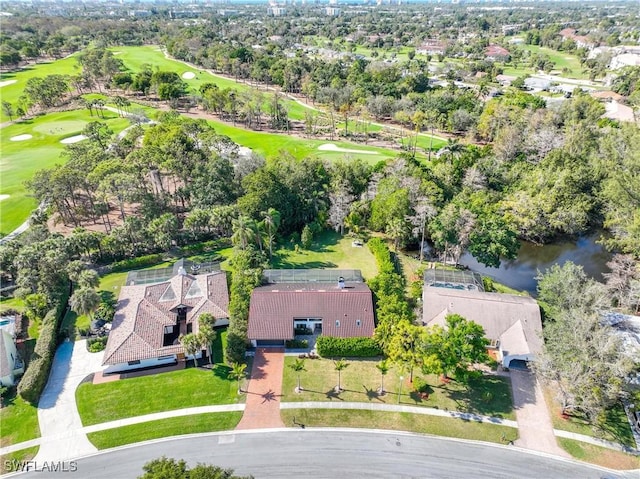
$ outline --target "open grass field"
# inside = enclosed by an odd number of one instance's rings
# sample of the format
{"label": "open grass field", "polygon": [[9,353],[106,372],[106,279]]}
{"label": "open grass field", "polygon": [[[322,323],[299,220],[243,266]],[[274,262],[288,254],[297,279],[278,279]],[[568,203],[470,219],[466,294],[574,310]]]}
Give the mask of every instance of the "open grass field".
{"label": "open grass field", "polygon": [[8,310],[14,309],[21,312],[24,308],[24,302],[22,299],[11,297],[0,297],[0,313],[4,312]]}
{"label": "open grass field", "polygon": [[228,412],[224,413],[201,414],[189,416],[152,421],[88,434],[89,440],[99,449],[106,449],[132,443],[167,437],[190,434],[210,432],[234,429],[242,417],[242,412]]}
{"label": "open grass field", "polygon": [[612,469],[625,470],[640,469],[640,457],[634,456],[621,452],[565,438],[557,438],[558,444],[573,457],[579,460],[587,462]]}
{"label": "open grass field", "polygon": [[[0,73],[0,81],[15,81],[15,83],[10,84],[0,87],[0,94],[3,101],[7,101],[15,106],[16,100],[20,97],[27,82],[30,78],[43,77],[53,74],[74,75],[80,72],[75,55],[70,57],[53,61],[40,63],[28,66],[16,72],[4,72]],[[0,111],[0,122],[8,121],[9,117],[2,111]]]}
{"label": "open grass field", "polygon": [[[0,195],[10,195],[0,202],[0,233],[8,234],[25,221],[31,212],[37,205],[37,201],[28,195],[24,182],[32,178],[37,170],[48,168],[65,161],[59,157],[65,147],[60,140],[79,134],[86,124],[99,118],[90,116],[88,110],[76,110],[47,114],[28,120],[18,122],[0,130],[0,146],[2,153],[0,160],[0,174],[2,178],[0,186]],[[115,113],[105,111],[103,121],[116,133],[129,125],[128,120],[121,118]],[[21,135],[31,135],[31,138],[21,141],[10,140]]]}
{"label": "open grass field", "polygon": [[10,472],[15,472],[11,467],[11,461],[27,461],[33,459],[36,455],[39,449],[39,446],[35,446],[33,447],[24,449],[8,454],[0,456],[0,474],[6,474]]}
{"label": "open grass field", "polygon": [[[400,375],[398,369],[393,367],[384,378],[386,395],[379,396],[377,391],[381,383],[381,375],[375,366],[379,360],[369,359],[359,359],[347,360],[349,366],[341,372],[341,385],[344,391],[337,395],[333,389],[337,384],[337,375],[332,359],[305,360],[306,372],[301,373],[301,385],[304,390],[300,393],[294,393],[297,382],[297,374],[288,366],[294,363],[295,357],[287,356],[285,362],[281,402],[315,401],[364,402],[398,404],[398,394],[400,386]],[[471,383],[468,388],[452,380],[449,384],[443,384],[438,377],[431,375],[424,377],[430,386],[429,397],[424,399],[414,391],[405,372],[399,403],[405,405],[420,406],[492,416],[507,419],[515,419],[509,383],[505,378],[494,376],[487,376]]]}
{"label": "open grass field", "polygon": [[16,395],[14,390],[5,398],[3,398],[3,406],[0,410],[0,447],[4,447],[10,445],[37,438],[40,434],[37,415],[37,408]]}
{"label": "open grass field", "polygon": [[307,427],[344,427],[407,431],[426,434],[492,442],[505,444],[512,440],[517,439],[517,429],[491,424],[472,422],[458,419],[400,413],[359,410],[310,409],[289,409],[281,411],[282,420],[286,426],[294,426],[294,416],[296,424],[303,424]]}
{"label": "open grass field", "polygon": [[615,442],[631,447],[636,447],[634,438],[624,410],[621,405],[612,409],[607,411],[605,423],[603,427],[595,428],[579,418],[575,417],[570,417],[566,419],[562,417],[560,405],[554,397],[552,390],[547,387],[544,391],[545,395],[545,400],[549,408],[553,426],[556,429],[597,437],[610,441]]}
{"label": "open grass field", "polygon": [[275,251],[273,262],[273,268],[293,269],[318,268],[360,269],[363,277],[367,279],[374,277],[377,273],[377,266],[373,256],[366,245],[361,247],[352,247],[353,238],[341,236],[332,229],[321,233],[314,241],[310,250],[299,249],[297,253],[291,244]]}
{"label": "open grass field", "polygon": [[130,417],[152,413],[198,406],[242,403],[245,397],[237,395],[237,382],[227,378],[228,367],[217,363],[213,369],[189,368],[181,370],[99,384],[85,383],[80,385],[76,391],[76,400],[83,425],[90,425]]}
{"label": "open grass field", "polygon": [[587,74],[583,73],[583,68],[578,58],[570,53],[557,51],[552,49],[535,45],[522,45],[519,47],[533,53],[548,55],[549,57],[556,65],[555,69],[559,70],[568,69],[570,73],[562,74],[568,78],[584,79],[589,77]]}

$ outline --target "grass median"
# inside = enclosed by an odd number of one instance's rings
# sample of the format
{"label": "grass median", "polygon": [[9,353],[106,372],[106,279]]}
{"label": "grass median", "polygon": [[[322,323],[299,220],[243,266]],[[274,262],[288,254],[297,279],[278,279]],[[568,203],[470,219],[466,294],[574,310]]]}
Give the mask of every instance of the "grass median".
{"label": "grass median", "polygon": [[281,411],[282,420],[286,426],[325,427],[347,427],[405,431],[474,440],[506,444],[517,439],[517,429],[509,427],[463,420],[430,416],[424,416],[404,413],[369,411],[358,410],[308,409],[290,409]]}
{"label": "grass median", "polygon": [[640,469],[640,457],[635,456],[606,448],[566,438],[557,438],[558,444],[573,457],[579,460],[614,469],[623,470]]}
{"label": "grass median", "polygon": [[22,470],[23,464],[25,462],[33,459],[39,451],[39,446],[35,446],[33,447],[24,449],[0,456],[0,474],[6,474]]}
{"label": "grass median", "polygon": [[138,442],[167,437],[190,434],[229,430],[234,429],[242,417],[242,412],[223,412],[164,419],[111,429],[88,434],[88,439],[99,449],[105,449]]}
{"label": "grass median", "polygon": [[6,397],[2,399],[2,407],[0,410],[0,447],[4,447],[37,438],[40,436],[39,424],[37,414],[37,407],[25,401],[15,393],[15,388],[13,388]]}

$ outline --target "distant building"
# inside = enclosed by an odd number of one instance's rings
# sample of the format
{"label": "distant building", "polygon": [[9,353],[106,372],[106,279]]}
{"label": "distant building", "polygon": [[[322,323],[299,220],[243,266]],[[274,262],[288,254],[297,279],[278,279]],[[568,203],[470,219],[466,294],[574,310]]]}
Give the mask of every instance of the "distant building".
{"label": "distant building", "polygon": [[327,16],[331,16],[336,17],[340,15],[341,11],[341,9],[339,8],[329,6],[331,7],[325,7],[325,12]]}
{"label": "distant building", "polygon": [[615,70],[623,68],[629,66],[640,66],[640,53],[623,53],[618,55],[617,55],[612,58],[609,67],[610,69]]}
{"label": "distant building", "polygon": [[508,50],[503,47],[493,44],[491,44],[485,48],[485,58],[490,61],[506,61],[510,58],[510,54]]}
{"label": "distant building", "polygon": [[3,329],[0,329],[0,385],[7,387],[14,386],[16,377],[20,375],[24,372],[24,364],[17,351],[14,338],[11,334]]}
{"label": "distant building", "polygon": [[416,54],[429,55],[433,55],[444,54],[446,48],[444,44],[437,39],[425,39],[421,44],[416,50]]}
{"label": "distant building", "polygon": [[272,6],[268,8],[268,14],[269,14],[273,16],[283,16],[287,14],[287,9],[283,7],[277,6]]}
{"label": "distant building", "polygon": [[593,48],[596,44],[590,40],[586,36],[578,35],[576,34],[576,30],[571,28],[565,28],[558,33],[562,37],[563,41],[569,40],[573,40],[578,48]]}

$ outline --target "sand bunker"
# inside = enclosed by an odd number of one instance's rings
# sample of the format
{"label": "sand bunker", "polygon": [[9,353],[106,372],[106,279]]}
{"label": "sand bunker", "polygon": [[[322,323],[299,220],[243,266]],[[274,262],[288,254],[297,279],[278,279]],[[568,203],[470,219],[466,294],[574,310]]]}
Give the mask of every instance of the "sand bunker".
{"label": "sand bunker", "polygon": [[113,52],[114,57],[116,55],[124,54],[123,53],[122,51],[121,51],[116,51],[118,52]]}
{"label": "sand bunker", "polygon": [[69,137],[61,140],[60,143],[65,144],[71,144],[79,142],[85,140],[87,137],[84,135],[74,135],[76,136]]}
{"label": "sand bunker", "polygon": [[186,80],[189,80],[195,78],[195,73],[191,72],[186,72],[182,74],[182,78]]}
{"label": "sand bunker", "polygon": [[349,149],[339,147],[334,144],[326,143],[328,144],[323,144],[318,147],[318,150],[324,151],[337,152],[351,153],[362,154],[368,154],[377,155],[379,152],[363,150]]}
{"label": "sand bunker", "polygon": [[9,85],[13,84],[17,82],[17,80],[7,80],[5,81],[1,81],[0,83],[0,87],[8,86]]}
{"label": "sand bunker", "polygon": [[30,134],[21,134],[23,135],[18,135],[10,138],[10,141],[23,141],[28,140],[32,138],[32,135]]}
{"label": "sand bunker", "polygon": [[10,197],[11,196],[7,194],[3,194],[1,195],[0,196],[0,201],[4,200]]}

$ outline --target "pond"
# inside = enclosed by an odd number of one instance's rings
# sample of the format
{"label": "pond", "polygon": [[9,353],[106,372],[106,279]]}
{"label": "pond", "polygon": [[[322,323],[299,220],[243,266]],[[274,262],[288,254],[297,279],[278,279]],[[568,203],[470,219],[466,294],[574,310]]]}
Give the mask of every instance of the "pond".
{"label": "pond", "polygon": [[502,261],[500,268],[491,268],[478,263],[468,252],[461,258],[460,263],[478,272],[512,288],[529,292],[532,296],[536,296],[537,281],[535,279],[539,271],[543,272],[555,263],[561,264],[570,261],[582,266],[587,274],[597,280],[602,281],[602,274],[609,271],[606,265],[613,255],[597,242],[602,237],[602,232],[598,231],[587,236],[580,237],[572,241],[565,241],[541,246],[523,241],[516,260]]}

